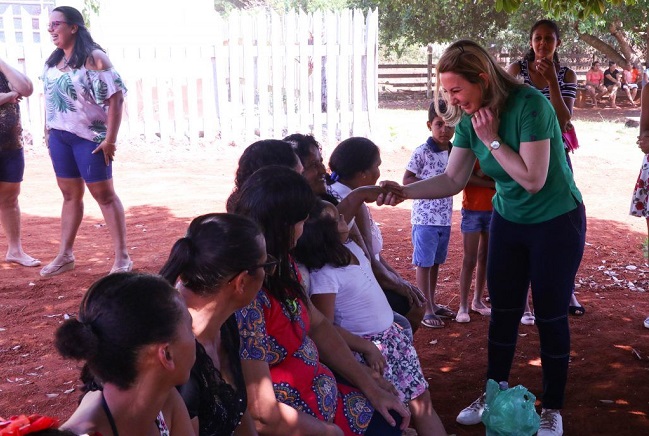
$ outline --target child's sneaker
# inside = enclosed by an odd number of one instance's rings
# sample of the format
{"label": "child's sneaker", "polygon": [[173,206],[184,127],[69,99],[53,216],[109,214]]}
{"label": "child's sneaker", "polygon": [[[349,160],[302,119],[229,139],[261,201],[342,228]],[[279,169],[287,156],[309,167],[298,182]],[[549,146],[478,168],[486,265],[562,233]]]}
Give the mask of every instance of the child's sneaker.
{"label": "child's sneaker", "polygon": [[563,436],[563,430],[562,417],[559,409],[542,409],[540,421],[540,426],[538,431],[537,436]]}
{"label": "child's sneaker", "polygon": [[459,424],[468,425],[473,425],[481,423],[481,417],[483,413],[485,405],[485,394],[483,394],[469,406],[462,410],[457,416],[456,420]]}
{"label": "child's sneaker", "polygon": [[533,312],[524,312],[524,313],[521,319],[521,324],[530,326],[535,324],[535,316]]}

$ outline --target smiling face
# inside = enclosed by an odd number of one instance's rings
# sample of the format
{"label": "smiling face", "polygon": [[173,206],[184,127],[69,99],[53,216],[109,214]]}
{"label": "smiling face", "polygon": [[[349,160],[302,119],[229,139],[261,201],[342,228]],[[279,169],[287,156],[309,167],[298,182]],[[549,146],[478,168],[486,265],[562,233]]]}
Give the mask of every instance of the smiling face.
{"label": "smiling face", "polygon": [[48,31],[52,39],[53,44],[58,48],[65,50],[73,49],[76,39],[76,35],[78,30],[78,26],[73,24],[69,24],[64,13],[57,11],[53,11],[50,15],[49,20]]}
{"label": "smiling face", "polygon": [[326,193],[326,186],[325,179],[326,171],[321,154],[318,148],[314,146],[310,146],[310,151],[303,163],[303,170],[302,174],[309,184],[314,193],[318,195]]}
{"label": "smiling face", "polygon": [[453,72],[444,72],[439,75],[441,85],[448,95],[450,105],[459,106],[464,112],[470,115],[474,113],[482,107],[483,97],[483,92],[482,88],[479,84],[470,82],[461,75]]}
{"label": "smiling face", "polygon": [[561,44],[561,40],[557,36],[554,30],[550,26],[544,25],[540,25],[533,31],[530,43],[530,45],[535,55],[535,59],[539,59],[546,58],[552,60],[557,47]]}

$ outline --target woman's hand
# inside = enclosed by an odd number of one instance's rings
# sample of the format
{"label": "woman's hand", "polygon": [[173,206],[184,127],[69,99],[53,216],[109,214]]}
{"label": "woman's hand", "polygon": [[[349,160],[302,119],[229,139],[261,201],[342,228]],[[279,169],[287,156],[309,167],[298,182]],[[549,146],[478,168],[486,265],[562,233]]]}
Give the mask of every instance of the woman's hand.
{"label": "woman's hand", "polygon": [[385,358],[381,352],[378,345],[374,344],[372,341],[366,340],[366,344],[365,348],[362,352],[364,358],[368,366],[378,373],[381,377],[383,375],[387,362]]}
{"label": "woman's hand", "polygon": [[499,121],[498,117],[493,112],[490,108],[483,107],[474,113],[471,120],[474,130],[479,139],[489,148],[491,142],[499,137],[498,133]]}
{"label": "woman's hand", "polygon": [[398,396],[390,393],[386,390],[382,388],[378,388],[371,393],[366,393],[366,395],[376,411],[380,413],[390,425],[394,427],[396,423],[394,419],[388,411],[392,410],[399,414],[403,418],[400,428],[401,430],[405,430],[409,426],[410,418],[410,413],[408,409],[399,398]]}
{"label": "woman's hand", "polygon": [[641,136],[643,137],[639,137],[637,143],[642,152],[646,154],[649,154],[649,136]]}
{"label": "woman's hand", "polygon": [[419,307],[423,307],[427,300],[421,290],[416,286],[406,280],[402,280],[401,288],[404,292],[404,296],[408,299],[410,306],[413,306],[413,304]]}
{"label": "woman's hand", "polygon": [[380,206],[383,205],[388,205],[395,206],[402,202],[406,199],[405,195],[403,191],[403,186],[393,181],[381,181],[379,185],[383,189],[385,193],[379,196],[376,201],[376,204]]}
{"label": "woman's hand", "polygon": [[113,160],[116,152],[116,144],[114,143],[108,142],[104,140],[93,150],[92,155],[102,150],[104,155],[106,166],[109,166],[111,161]]}
{"label": "woman's hand", "polygon": [[536,69],[541,75],[549,84],[553,82],[558,82],[556,68],[554,62],[545,58],[534,61]]}

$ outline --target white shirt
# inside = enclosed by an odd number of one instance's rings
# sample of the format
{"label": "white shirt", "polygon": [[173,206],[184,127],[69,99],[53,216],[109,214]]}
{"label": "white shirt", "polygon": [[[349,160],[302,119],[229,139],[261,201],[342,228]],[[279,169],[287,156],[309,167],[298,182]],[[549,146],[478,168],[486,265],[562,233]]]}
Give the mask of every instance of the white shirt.
{"label": "white shirt", "polygon": [[334,323],[356,335],[373,335],[384,331],[390,327],[394,320],[394,315],[385,295],[372,272],[370,263],[359,246],[351,240],[344,245],[357,257],[360,265],[351,264],[347,266],[338,268],[328,265],[310,272],[310,295],[319,294],[336,294],[334,314]]}

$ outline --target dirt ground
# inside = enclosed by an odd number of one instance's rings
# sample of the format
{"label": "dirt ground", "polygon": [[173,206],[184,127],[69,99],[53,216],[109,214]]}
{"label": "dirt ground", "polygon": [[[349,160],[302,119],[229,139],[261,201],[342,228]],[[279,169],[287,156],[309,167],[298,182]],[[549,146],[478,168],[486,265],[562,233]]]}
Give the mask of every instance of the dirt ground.
{"label": "dirt ground", "polygon": [[[640,112],[629,107],[618,110],[575,109],[576,125],[582,147],[573,156],[577,183],[584,195],[588,216],[587,248],[577,279],[577,296],[588,311],[583,318],[571,317],[572,350],[566,406],[563,413],[565,432],[569,435],[649,435],[649,332],[641,323],[649,313],[649,267],[643,259],[642,244],[647,235],[644,220],[628,216],[629,199],[642,158],[633,141],[638,129],[625,127],[626,117],[638,117]],[[30,269],[0,262],[0,417],[20,413],[49,414],[63,419],[71,414],[79,397],[78,365],[59,358],[52,346],[52,334],[66,315],[75,315],[82,294],[91,283],[109,270],[112,260],[109,237],[97,205],[89,198],[86,203],[86,215],[75,244],[76,270],[45,280],[38,275],[38,268]],[[114,172],[116,188],[127,210],[128,245],[137,271],[156,272],[163,263],[173,242],[183,234],[190,219],[199,214],[224,210],[224,202],[231,189],[234,170],[242,148],[217,145],[171,145],[132,143],[120,145]],[[470,324],[447,323],[446,329],[420,329],[414,338],[426,376],[429,380],[433,403],[451,435],[484,435],[484,426],[464,427],[455,423],[455,415],[479,395],[485,375],[487,318],[472,313]],[[28,253],[46,262],[52,259],[58,248],[61,199],[47,155],[41,148],[26,147],[27,168],[20,198],[23,215],[23,244]],[[417,98],[384,99],[377,114],[377,141],[382,149],[382,178],[400,180],[412,149],[425,139],[425,99]],[[406,278],[415,281],[411,257],[409,203],[396,208],[374,208],[374,218],[382,225],[387,257]],[[537,328],[522,325],[510,385],[523,384],[538,396],[542,390]],[[437,301],[458,309],[458,277],[462,254],[459,220],[460,197],[456,198],[448,261],[441,268]],[[0,248],[5,246],[4,236],[0,236]]]}

